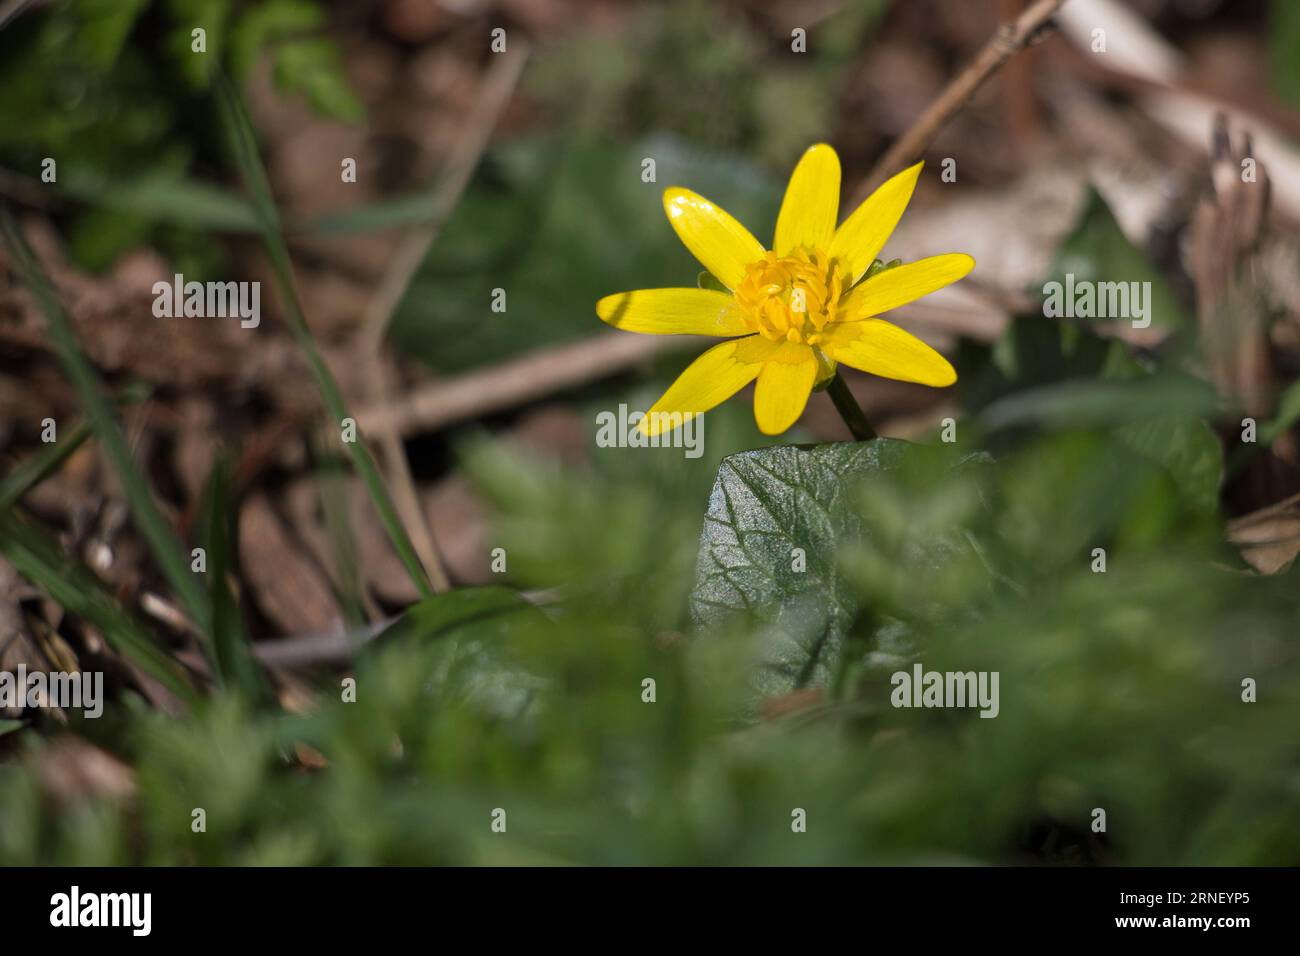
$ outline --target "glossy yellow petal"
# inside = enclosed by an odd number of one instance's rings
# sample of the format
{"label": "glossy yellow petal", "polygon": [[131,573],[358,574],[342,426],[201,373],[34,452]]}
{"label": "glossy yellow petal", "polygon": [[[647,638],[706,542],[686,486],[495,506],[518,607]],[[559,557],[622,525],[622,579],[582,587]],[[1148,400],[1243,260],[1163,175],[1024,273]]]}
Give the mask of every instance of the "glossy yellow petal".
{"label": "glossy yellow petal", "polygon": [[966,276],[976,265],[972,257],[964,254],[945,254],[899,265],[878,274],[854,287],[840,304],[840,313],[850,320],[873,317],[921,298]]}
{"label": "glossy yellow petal", "polygon": [[790,177],[776,225],[773,249],[778,256],[784,256],[800,245],[823,250],[827,249],[834,235],[838,214],[841,174],[839,159],[834,149],[827,144],[817,144],[806,150]]}
{"label": "glossy yellow petal", "polygon": [[914,191],[924,163],[918,163],[888,180],[873,193],[840,225],[833,238],[829,250],[829,255],[840,262],[849,283],[855,282],[871,265],[896,227]]}
{"label": "glossy yellow petal", "polygon": [[664,192],[664,206],[671,225],[683,243],[703,266],[729,289],[735,289],[743,277],[747,265],[763,257],[765,251],[762,246],[745,227],[723,210],[705,198],[687,189],[672,187]]}
{"label": "glossy yellow petal", "polygon": [[655,334],[681,333],[720,336],[748,335],[753,330],[740,311],[733,295],[714,290],[683,288],[637,290],[605,296],[596,303],[597,316],[610,325],[627,331]]}
{"label": "glossy yellow petal", "polygon": [[790,428],[801,415],[806,405],[818,373],[818,363],[810,347],[801,344],[786,343],[763,364],[756,386],[754,405],[755,419],[761,431],[769,435],[781,434]]}
{"label": "glossy yellow petal", "polygon": [[881,319],[866,319],[858,321],[839,323],[831,327],[821,347],[838,362],[882,377],[940,387],[951,385],[957,378],[955,370],[945,358],[931,347],[901,328]]}
{"label": "glossy yellow petal", "polygon": [[695,415],[709,410],[733,395],[759,375],[765,360],[781,346],[759,336],[749,336],[723,342],[706,351],[690,364],[638,424],[640,431],[651,436],[674,429]]}

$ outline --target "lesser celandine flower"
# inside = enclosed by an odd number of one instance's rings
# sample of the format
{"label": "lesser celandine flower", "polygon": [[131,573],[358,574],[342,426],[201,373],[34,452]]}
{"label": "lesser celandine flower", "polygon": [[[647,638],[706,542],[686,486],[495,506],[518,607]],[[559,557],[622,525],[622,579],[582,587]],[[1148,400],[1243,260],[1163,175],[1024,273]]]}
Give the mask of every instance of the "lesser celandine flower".
{"label": "lesser celandine flower", "polygon": [[697,358],[648,412],[639,427],[650,436],[717,405],[757,379],[754,404],[757,424],[765,434],[781,434],[799,418],[814,387],[833,378],[838,363],[892,379],[943,387],[956,381],[955,371],[945,358],[911,334],[875,316],[922,297],[967,275],[975,264],[965,253],[940,255],[868,273],[911,198],[923,164],[919,163],[891,178],[837,226],[841,174],[838,156],[830,145],[818,144],[808,149],[792,173],[778,218],[772,250],[766,250],[741,224],[716,205],[690,190],[673,186],[665,191],[664,204],[670,223],[684,244],[727,291],[704,288],[647,289],[610,295],[597,302],[598,317],[617,328],[644,333],[689,333],[729,337]]}

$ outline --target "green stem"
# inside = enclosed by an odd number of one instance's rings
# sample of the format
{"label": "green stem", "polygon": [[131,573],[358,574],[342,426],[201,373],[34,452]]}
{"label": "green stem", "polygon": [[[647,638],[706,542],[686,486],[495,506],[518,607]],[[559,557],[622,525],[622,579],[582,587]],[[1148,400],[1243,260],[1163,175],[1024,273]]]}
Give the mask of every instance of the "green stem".
{"label": "green stem", "polygon": [[837,371],[833,379],[827,387],[827,391],[839,413],[856,441],[868,441],[878,437],[839,372]]}

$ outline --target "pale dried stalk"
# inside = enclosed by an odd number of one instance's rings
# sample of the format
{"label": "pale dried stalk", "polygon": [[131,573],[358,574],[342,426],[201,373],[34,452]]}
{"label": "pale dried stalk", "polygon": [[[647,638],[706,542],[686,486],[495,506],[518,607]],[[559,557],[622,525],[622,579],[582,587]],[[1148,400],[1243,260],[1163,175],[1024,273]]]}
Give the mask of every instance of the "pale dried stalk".
{"label": "pale dried stalk", "polygon": [[[367,310],[359,334],[359,346],[371,373],[365,378],[372,386],[372,399],[384,406],[393,400],[392,366],[384,354],[384,337],[393,313],[450,212],[459,201],[488,144],[492,132],[517,85],[530,52],[526,44],[517,40],[509,52],[497,57],[471,110],[469,127],[461,134],[441,176],[429,222],[406,233]],[[437,551],[431,528],[419,498],[399,434],[390,429],[378,430],[378,442],[396,505],[410,532],[413,545],[436,593],[450,589],[450,581]]]}

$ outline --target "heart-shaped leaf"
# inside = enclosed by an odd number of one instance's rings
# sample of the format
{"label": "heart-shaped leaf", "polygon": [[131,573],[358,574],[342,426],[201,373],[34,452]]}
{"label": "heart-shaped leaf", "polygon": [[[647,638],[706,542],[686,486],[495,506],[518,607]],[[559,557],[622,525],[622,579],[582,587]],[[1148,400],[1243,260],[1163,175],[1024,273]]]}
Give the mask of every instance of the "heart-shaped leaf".
{"label": "heart-shaped leaf", "polygon": [[719,468],[701,536],[695,586],[691,596],[692,619],[699,628],[720,626],[737,613],[749,613],[766,625],[757,684],[761,693],[777,693],[827,681],[857,607],[839,572],[837,558],[841,546],[864,532],[851,496],[863,478],[897,468],[913,446],[898,440],[879,439],[863,443],[837,443],[810,447],[782,446],[740,453],[725,458]]}

